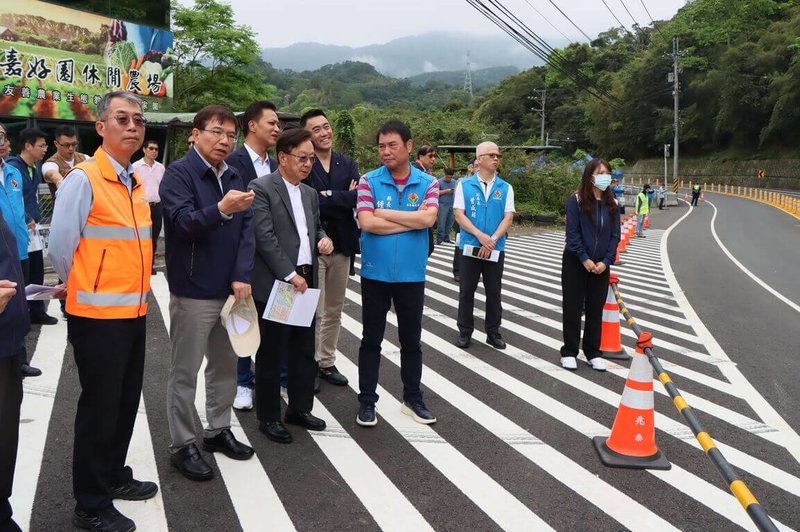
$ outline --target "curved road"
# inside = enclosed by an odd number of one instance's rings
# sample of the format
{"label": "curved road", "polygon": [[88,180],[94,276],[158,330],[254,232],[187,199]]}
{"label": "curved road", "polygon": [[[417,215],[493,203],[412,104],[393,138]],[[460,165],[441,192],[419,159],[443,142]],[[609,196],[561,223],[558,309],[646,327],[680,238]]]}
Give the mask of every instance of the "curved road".
{"label": "curved road", "polygon": [[[668,239],[669,259],[679,284],[699,317],[722,348],[747,378],[789,424],[796,431],[800,431],[800,343],[800,268],[800,221],[774,207],[742,198],[706,193],[705,197],[711,203],[702,203],[674,228]],[[789,305],[768,291],[740,269],[724,252],[710,231],[715,206],[718,211],[714,224],[719,239],[732,255],[755,276],[794,304]],[[672,209],[678,217],[686,212],[686,204],[682,203],[680,207]]]}

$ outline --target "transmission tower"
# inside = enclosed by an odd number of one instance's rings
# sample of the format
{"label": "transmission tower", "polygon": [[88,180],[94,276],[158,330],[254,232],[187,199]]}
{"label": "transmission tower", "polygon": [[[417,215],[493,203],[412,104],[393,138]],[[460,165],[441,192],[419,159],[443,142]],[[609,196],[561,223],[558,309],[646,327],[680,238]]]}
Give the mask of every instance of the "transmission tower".
{"label": "transmission tower", "polygon": [[466,70],[464,84],[464,90],[468,92],[471,99],[473,96],[473,91],[471,63],[470,54],[471,53],[468,49],[466,57]]}

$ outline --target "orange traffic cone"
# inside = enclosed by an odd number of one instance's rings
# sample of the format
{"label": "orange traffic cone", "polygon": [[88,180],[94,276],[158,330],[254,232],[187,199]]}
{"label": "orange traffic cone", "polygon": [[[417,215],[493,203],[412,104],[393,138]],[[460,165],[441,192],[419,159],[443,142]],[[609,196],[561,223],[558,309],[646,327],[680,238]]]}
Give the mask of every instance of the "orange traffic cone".
{"label": "orange traffic cone", "polygon": [[625,264],[620,258],[620,247],[618,244],[616,251],[615,260],[614,265],[616,266]]}
{"label": "orange traffic cone", "polygon": [[700,201],[705,202],[704,195],[701,191],[700,197]]}
{"label": "orange traffic cone", "polygon": [[607,298],[603,310],[600,349],[602,357],[607,359],[624,360],[628,360],[631,358],[623,349],[621,343],[621,331],[619,315],[619,307],[616,301],[611,284],[619,282],[618,275],[611,273],[609,279],[609,284]]}
{"label": "orange traffic cone", "polygon": [[650,216],[648,215],[646,215],[644,221],[643,227],[646,229],[649,228],[650,224]]}
{"label": "orange traffic cone", "polygon": [[688,193],[685,193],[684,197],[684,201],[689,201]]}
{"label": "orange traffic cone", "polygon": [[601,436],[593,438],[594,446],[603,464],[610,467],[669,470],[671,465],[655,443],[654,404],[652,369],[643,350],[646,347],[652,347],[652,334],[644,331],[638,339],[636,353],[633,359],[612,430],[608,439]]}

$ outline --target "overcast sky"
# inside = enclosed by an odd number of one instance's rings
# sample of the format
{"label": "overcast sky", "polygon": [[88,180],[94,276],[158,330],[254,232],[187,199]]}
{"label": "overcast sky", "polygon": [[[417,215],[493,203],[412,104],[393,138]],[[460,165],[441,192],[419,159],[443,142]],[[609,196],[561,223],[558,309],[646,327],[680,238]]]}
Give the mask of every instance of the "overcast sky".
{"label": "overcast sky", "polygon": [[[256,32],[259,44],[263,47],[283,47],[298,42],[313,42],[357,46],[387,42],[395,38],[435,31],[455,31],[474,32],[486,35],[506,35],[463,0],[293,0],[285,1],[263,0],[228,0],[232,4],[238,23],[250,25]],[[537,33],[544,38],[562,38],[560,31],[574,41],[587,39],[547,0],[504,0],[504,4]],[[552,0],[582,30],[592,37],[611,27],[619,25],[601,0]],[[608,5],[621,22],[629,28],[634,23],[622,5],[627,6],[636,22],[643,26],[650,23],[645,6],[655,20],[670,18],[684,4],[684,0],[605,0]],[[193,0],[179,0],[186,5],[191,5]]]}

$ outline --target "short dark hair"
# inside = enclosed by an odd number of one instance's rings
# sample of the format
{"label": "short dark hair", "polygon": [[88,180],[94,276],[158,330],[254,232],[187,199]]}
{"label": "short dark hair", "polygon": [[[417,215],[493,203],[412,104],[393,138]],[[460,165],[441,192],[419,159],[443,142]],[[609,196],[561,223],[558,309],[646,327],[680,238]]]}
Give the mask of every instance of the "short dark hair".
{"label": "short dark hair", "polygon": [[445,175],[454,176],[455,174],[455,168],[450,167],[446,167],[444,171]]}
{"label": "short dark hair", "polygon": [[307,141],[310,141],[312,137],[310,132],[300,127],[296,127],[282,131],[278,139],[276,145],[276,153],[281,153],[281,152],[289,154],[294,149],[301,144]]}
{"label": "short dark hair", "polygon": [[148,138],[150,139],[146,139],[143,144],[143,147],[147,147],[151,144],[155,144],[158,146],[159,144],[157,140],[152,138]]}
{"label": "short dark hair", "polygon": [[200,130],[205,129],[209,123],[214,119],[218,120],[220,123],[233,122],[238,129],[238,122],[235,115],[227,107],[220,105],[209,105],[197,112],[193,120],[193,127]]}
{"label": "short dark hair", "polygon": [[37,128],[25,128],[20,132],[18,137],[20,141],[23,148],[28,144],[35,145],[37,140],[41,138],[46,140],[47,138],[46,134],[41,130]]}
{"label": "short dark hair", "polygon": [[327,120],[328,118],[324,111],[318,108],[314,108],[307,111],[301,115],[300,120],[301,127],[305,127],[308,120],[312,118],[320,116],[325,117]]}
{"label": "short dark hair", "polygon": [[57,127],[54,131],[54,138],[57,139],[62,136],[71,137],[76,137],[77,135],[76,130],[71,126],[67,125],[63,125]]}
{"label": "short dark hair", "polygon": [[267,100],[257,100],[248,105],[242,117],[241,129],[245,131],[245,133],[249,131],[249,127],[248,125],[250,121],[258,121],[261,117],[264,110],[273,110],[277,115],[277,108],[274,103]]}
{"label": "short dark hair", "polygon": [[378,130],[376,136],[376,144],[377,144],[380,136],[383,135],[394,133],[399,135],[404,143],[405,143],[412,139],[412,134],[408,125],[401,121],[397,120],[390,120],[383,124]]}
{"label": "short dark hair", "polygon": [[436,153],[436,149],[430,145],[429,144],[425,144],[421,146],[420,146],[417,153],[418,158],[427,155],[431,153]]}

